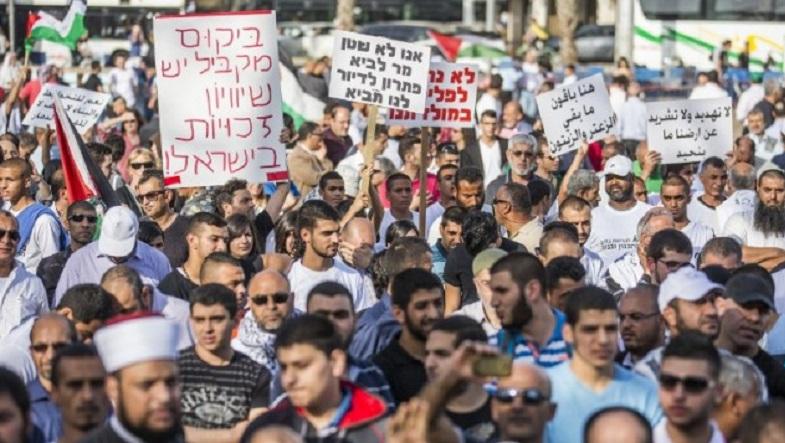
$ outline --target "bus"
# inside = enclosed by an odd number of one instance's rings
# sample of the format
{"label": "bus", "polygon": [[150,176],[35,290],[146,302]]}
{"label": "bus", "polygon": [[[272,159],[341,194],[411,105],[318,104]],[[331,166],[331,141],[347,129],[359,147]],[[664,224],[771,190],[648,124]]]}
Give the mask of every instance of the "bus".
{"label": "bus", "polygon": [[724,40],[730,40],[732,45],[729,57],[731,64],[735,64],[740,53],[749,45],[750,59],[749,68],[750,72],[782,71],[785,48],[785,0],[634,0],[634,29],[633,60],[635,64],[658,70],[682,66],[690,66],[700,70],[709,70],[715,66],[713,57]]}

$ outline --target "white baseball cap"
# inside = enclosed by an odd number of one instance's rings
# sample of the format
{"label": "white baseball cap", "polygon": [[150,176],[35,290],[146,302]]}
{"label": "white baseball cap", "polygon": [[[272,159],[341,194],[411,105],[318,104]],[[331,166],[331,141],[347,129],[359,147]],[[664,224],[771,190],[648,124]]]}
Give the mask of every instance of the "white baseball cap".
{"label": "white baseball cap", "polygon": [[687,266],[669,274],[661,285],[659,291],[658,302],[660,313],[667,307],[672,300],[679,299],[690,301],[695,301],[699,300],[712,290],[723,290],[723,286],[709,280],[705,273],[692,267]]}
{"label": "white baseball cap", "polygon": [[139,224],[136,215],[128,208],[124,206],[116,206],[109,209],[104,216],[101,225],[101,230],[98,242],[98,249],[100,253],[113,257],[126,257],[133,251],[137,238]]}
{"label": "white baseball cap", "polygon": [[603,175],[613,175],[617,176],[624,177],[632,173],[632,161],[627,157],[623,155],[615,155],[608,160],[605,165],[603,171]]}

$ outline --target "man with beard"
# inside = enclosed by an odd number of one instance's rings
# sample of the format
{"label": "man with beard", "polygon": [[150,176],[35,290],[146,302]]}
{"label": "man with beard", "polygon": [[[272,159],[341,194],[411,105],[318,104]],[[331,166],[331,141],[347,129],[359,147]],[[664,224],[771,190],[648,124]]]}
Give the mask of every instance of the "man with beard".
{"label": "man with beard", "polygon": [[231,343],[233,349],[249,356],[256,362],[266,367],[272,374],[276,374],[278,370],[273,344],[278,330],[285,320],[295,315],[293,307],[293,297],[287,279],[277,271],[265,270],[255,275],[251,280],[248,287],[250,309],[241,320],[237,336]]}
{"label": "man with beard", "polygon": [[758,201],[753,212],[735,213],[726,223],[723,235],[736,238],[743,246],[743,262],[748,263],[760,263],[766,265],[768,261],[772,261],[776,266],[785,256],[785,201],[785,172],[773,166],[768,166],[761,170],[758,175]]}
{"label": "man with beard", "polygon": [[466,209],[455,206],[446,210],[441,217],[440,228],[440,238],[430,247],[433,255],[432,262],[432,271],[443,280],[444,271],[449,253],[456,247],[462,243],[462,226],[463,220],[466,214]]}
{"label": "man with beard", "polygon": [[444,291],[440,280],[434,274],[417,268],[406,270],[397,275],[392,284],[392,312],[401,327],[401,331],[388,346],[376,355],[373,360],[383,371],[388,381],[395,400],[397,404],[405,402],[416,395],[427,381],[424,363],[426,338],[433,325],[444,316]]}
{"label": "man with beard", "polygon": [[295,234],[300,259],[294,262],[288,274],[288,279],[292,286],[291,290],[294,295],[294,307],[302,311],[306,309],[307,294],[313,286],[324,281],[336,281],[348,287],[354,297],[354,303],[357,310],[362,310],[371,306],[376,298],[373,294],[368,294],[362,276],[358,271],[335,259],[339,247],[340,217],[333,207],[321,200],[311,200],[303,204],[299,212]]}
{"label": "man with beard", "polygon": [[619,313],[621,336],[624,346],[624,352],[618,355],[616,361],[626,368],[632,369],[636,363],[645,357],[650,351],[663,345],[665,337],[665,333],[657,303],[657,287],[652,285],[639,285],[627,291],[620,301],[619,306]]}
{"label": "man with beard", "polygon": [[545,370],[553,382],[553,401],[560,406],[554,418],[548,425],[548,441],[552,443],[576,443],[581,441],[581,426],[594,411],[609,406],[626,406],[636,410],[645,416],[650,423],[657,423],[663,414],[657,402],[655,384],[615,363],[614,359],[618,349],[618,312],[615,299],[610,293],[600,288],[590,286],[575,290],[568,296],[565,308],[566,324],[564,328],[564,338],[572,347],[572,356],[568,362]]}
{"label": "man with beard", "polygon": [[707,337],[694,333],[687,333],[673,338],[663,351],[662,366],[659,377],[659,396],[665,417],[654,429],[654,443],[684,442],[697,443],[724,443],[724,439],[720,430],[712,419],[712,412],[721,399],[722,389],[718,381],[721,365],[720,355]]}
{"label": "man with beard", "polygon": [[52,399],[59,409],[62,417],[62,433],[58,443],[77,443],[89,432],[105,422],[110,406],[109,400],[105,391],[106,373],[97,352],[94,347],[78,343],[61,348],[55,355],[52,365]]}
{"label": "man with beard", "polygon": [[702,162],[699,177],[704,193],[695,198],[691,199],[687,207],[687,213],[690,220],[702,223],[714,231],[719,231],[719,223],[716,212],[716,208],[727,199],[724,193],[728,178],[727,168],[724,161],[717,157],[710,157]]}
{"label": "man with beard", "polygon": [[490,286],[492,293],[491,303],[501,323],[502,328],[495,337],[491,337],[490,344],[498,347],[500,351],[510,356],[517,361],[523,361],[545,367],[553,366],[569,359],[569,348],[563,338],[562,331],[566,320],[563,313],[550,307],[546,298],[546,273],[542,264],[536,256],[522,252],[515,252],[499,259],[491,268]]}
{"label": "man with beard", "polygon": [[537,167],[534,153],[537,140],[532,135],[519,133],[512,136],[509,140],[509,147],[506,153],[506,158],[510,168],[509,172],[501,174],[488,184],[486,195],[486,204],[491,204],[494,197],[501,186],[507,183],[517,183],[526,186],[530,180],[537,180],[540,178],[532,174]]}
{"label": "man with beard", "polygon": [[691,201],[690,188],[687,182],[681,177],[677,175],[671,175],[666,178],[661,185],[660,194],[660,198],[662,205],[670,211],[673,216],[675,228],[679,230],[687,236],[692,244],[693,254],[693,263],[697,262],[697,258],[705,244],[715,236],[715,230],[698,221],[691,220],[688,216],[688,207]]}
{"label": "man with beard", "polygon": [[734,354],[750,358],[765,376],[770,396],[785,399],[785,367],[760,347],[759,343],[776,312],[774,304],[773,281],[767,281],[753,273],[739,272],[728,280],[724,294],[717,299],[716,305],[721,318],[719,335],[716,341],[717,346]]}
{"label": "man with beard", "polygon": [[95,336],[95,343],[106,371],[110,374],[107,380],[107,392],[115,408],[115,413],[109,421],[86,436],[82,441],[86,443],[128,442],[143,441],[149,443],[184,442],[183,432],[180,422],[180,395],[176,345],[178,340],[177,325],[157,315],[136,314],[119,318],[97,332]]}
{"label": "man with beard", "polygon": [[633,194],[633,186],[632,163],[627,157],[616,155],[607,161],[604,169],[605,181],[605,187],[609,200],[592,210],[592,232],[587,242],[588,248],[599,254],[605,263],[611,263],[625,253],[630,251],[634,252],[636,245],[635,228],[641,218],[651,206],[645,203],[635,200]]}
{"label": "man with beard", "polygon": [[559,204],[558,220],[572,225],[576,228],[578,235],[578,241],[581,247],[582,253],[580,260],[581,263],[587,271],[587,281],[593,284],[599,284],[608,267],[597,253],[586,246],[586,243],[590,236],[592,228],[592,206],[590,202],[578,196],[570,195]]}
{"label": "man with beard", "polygon": [[496,193],[493,201],[494,215],[498,224],[506,229],[509,239],[524,246],[527,251],[535,252],[543,232],[543,226],[542,219],[534,215],[532,211],[532,199],[526,186],[515,183],[509,183],[501,186]]}
{"label": "man with beard", "polygon": [[313,287],[308,295],[307,306],[307,313],[322,316],[331,321],[342,340],[342,347],[347,353],[347,367],[346,378],[373,394],[383,399],[393,411],[395,403],[388,383],[382,371],[373,363],[356,358],[347,352],[353,337],[357,316],[354,310],[353,302],[350,292],[342,285],[335,282],[322,282]]}
{"label": "man with beard", "polygon": [[[467,212],[481,211],[491,213],[493,209],[488,205],[484,205],[485,194],[482,171],[479,167],[462,167],[457,170],[454,176],[455,190],[455,201],[456,205],[467,210]],[[441,222],[441,216],[433,221],[429,230],[427,240],[429,244],[434,244],[438,239],[440,234],[439,229]]]}
{"label": "man with beard", "polygon": [[660,285],[666,278],[671,273],[681,268],[691,266],[692,250],[692,246],[688,238],[681,231],[669,228],[658,232],[651,237],[651,240],[647,248],[646,259],[647,274],[649,283],[656,285]]}
{"label": "man with beard", "polygon": [[[719,320],[715,300],[717,296],[723,289],[721,285],[711,282],[704,272],[688,267],[684,267],[668,275],[660,287],[658,298],[659,309],[670,337],[674,337],[686,331],[695,331],[713,340],[717,337],[719,330]],[[659,347],[653,350],[635,365],[634,370],[656,382],[660,371],[663,347]]]}

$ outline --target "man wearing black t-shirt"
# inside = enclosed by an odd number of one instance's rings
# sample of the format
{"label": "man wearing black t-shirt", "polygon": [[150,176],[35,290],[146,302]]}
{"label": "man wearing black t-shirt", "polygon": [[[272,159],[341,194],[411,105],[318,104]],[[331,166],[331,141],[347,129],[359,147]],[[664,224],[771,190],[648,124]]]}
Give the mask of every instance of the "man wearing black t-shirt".
{"label": "man wearing black t-shirt", "polygon": [[[451,369],[448,364],[449,359],[462,343],[467,341],[487,343],[487,335],[480,324],[468,317],[461,315],[454,315],[436,322],[428,335],[425,348],[425,367],[429,381],[444,375],[444,372]],[[445,413],[455,426],[461,429],[465,437],[477,441],[488,441],[494,434],[495,427],[492,420],[490,405],[490,397],[486,392],[482,384],[474,381],[462,381],[453,391],[445,406]]]}
{"label": "man wearing black t-shirt", "polygon": [[[257,214],[252,195],[247,188],[248,184],[245,180],[231,179],[216,193],[216,207],[218,214],[227,219],[232,215],[238,213],[246,215],[253,223],[257,238],[264,240],[274,228],[275,223],[278,219],[290,189],[288,181],[276,183],[276,190],[268,199],[264,209]],[[264,247],[264,241],[262,241],[262,247]]]}
{"label": "man wearing black t-shirt", "polygon": [[433,273],[417,268],[404,270],[394,278],[391,291],[392,313],[401,327],[401,331],[390,344],[376,355],[373,361],[385,374],[397,405],[405,402],[416,395],[427,382],[424,364],[425,354],[425,340],[433,325],[444,316],[444,292],[440,279]]}
{"label": "man wearing black t-shirt", "polygon": [[191,442],[238,441],[248,422],[266,410],[269,403],[271,374],[265,368],[244,354],[234,351],[230,345],[231,333],[234,325],[237,306],[234,293],[222,285],[206,284],[192,291],[190,299],[191,316],[190,320],[196,343],[194,347],[181,351],[178,360],[181,378],[182,393],[180,400],[187,440]]}
{"label": "man wearing black t-shirt", "polygon": [[158,289],[165,294],[188,300],[189,292],[200,284],[200,274],[202,265],[206,257],[212,253],[226,251],[228,235],[228,229],[225,221],[214,213],[200,212],[191,217],[185,238],[187,243],[188,251],[187,258],[183,265],[173,270],[160,281]]}
{"label": "man wearing black t-shirt", "polygon": [[188,219],[178,214],[171,208],[170,203],[174,196],[172,190],[167,190],[164,186],[164,178],[161,170],[145,170],[137,185],[137,199],[146,216],[156,223],[164,231],[164,245],[163,252],[169,259],[173,268],[181,266],[186,259],[187,249],[182,247],[185,242],[185,238],[188,227]]}

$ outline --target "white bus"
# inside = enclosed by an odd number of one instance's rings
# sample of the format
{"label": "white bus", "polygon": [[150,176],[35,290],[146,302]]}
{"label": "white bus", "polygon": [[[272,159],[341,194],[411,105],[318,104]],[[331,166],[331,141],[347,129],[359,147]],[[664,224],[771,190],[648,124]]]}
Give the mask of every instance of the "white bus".
{"label": "white bus", "polygon": [[714,65],[712,57],[724,40],[731,40],[732,48],[729,57],[731,64],[736,64],[738,55],[744,48],[746,43],[750,45],[750,71],[761,73],[764,69],[782,71],[785,40],[785,0],[635,0],[634,21],[634,63],[654,69],[662,69],[672,66],[693,66],[701,70],[711,69]]}

